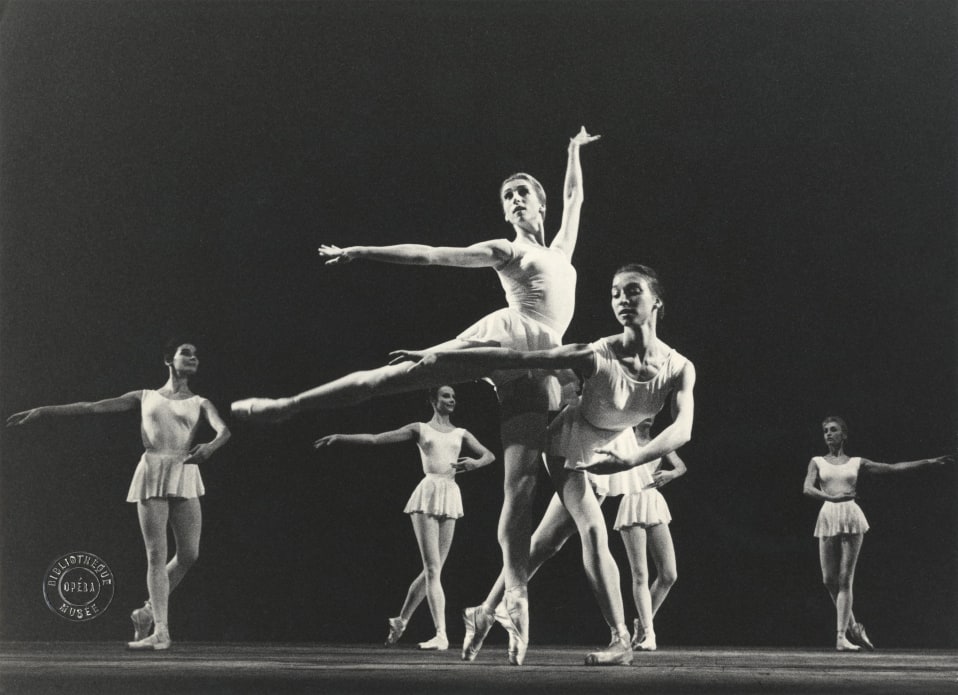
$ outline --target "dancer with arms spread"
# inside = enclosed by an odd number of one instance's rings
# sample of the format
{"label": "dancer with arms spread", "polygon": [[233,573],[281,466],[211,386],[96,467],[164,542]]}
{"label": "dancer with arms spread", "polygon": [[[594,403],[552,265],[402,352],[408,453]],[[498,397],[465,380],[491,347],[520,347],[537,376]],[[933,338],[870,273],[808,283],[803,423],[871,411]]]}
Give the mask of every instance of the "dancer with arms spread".
{"label": "dancer with arms spread", "polygon": [[[147,586],[149,598],[143,608],[134,610],[131,616],[135,628],[134,639],[127,647],[136,650],[165,650],[171,645],[168,617],[168,597],[198,558],[202,523],[200,498],[205,492],[198,464],[204,462],[229,440],[230,433],[213,404],[190,391],[189,380],[198,370],[199,361],[194,343],[175,339],[168,342],[163,355],[170,377],[160,389],[132,391],[121,396],[100,401],[41,407],[17,413],[8,418],[7,425],[21,425],[54,416],[116,413],[140,408],[141,414],[141,432],[145,451],[136,468],[126,501],[136,504],[147,556]],[[204,417],[215,433],[213,441],[194,445],[193,440]],[[168,562],[167,525],[172,528],[176,546],[175,556]]]}
{"label": "dancer with arms spread", "polygon": [[890,464],[875,462],[862,457],[849,457],[843,450],[848,437],[848,428],[842,417],[828,416],[822,423],[824,440],[829,452],[824,456],[813,457],[809,463],[803,489],[805,495],[823,502],[813,534],[819,538],[819,550],[823,581],[836,607],[836,650],[841,651],[857,651],[863,647],[869,650],[874,648],[862,624],[855,619],[853,612],[853,585],[856,567],[864,535],[869,530],[869,525],[859,505],[855,502],[858,479],[862,473],[885,475],[955,462],[952,455]]}
{"label": "dancer with arms spread", "polygon": [[[581,207],[584,199],[579,149],[599,137],[588,134],[584,127],[570,140],[564,187],[562,220],[558,233],[547,246],[545,235],[546,194],[538,181],[528,174],[515,174],[504,181],[499,191],[504,218],[512,225],[516,238],[491,240],[464,247],[435,247],[413,244],[386,246],[320,247],[320,254],[329,263],[344,263],[358,259],[412,265],[438,265],[468,268],[492,268],[497,272],[509,307],[495,311],[452,339],[429,350],[459,351],[492,346],[522,351],[548,349],[559,345],[573,315],[576,273],[570,261],[577,241]],[[504,497],[498,532],[503,554],[507,588],[506,605],[519,633],[528,641],[528,554],[532,528],[531,504],[534,497],[540,438],[550,411],[558,408],[561,390],[557,378],[528,369],[479,371],[454,366],[412,369],[410,364],[394,364],[367,371],[357,372],[285,399],[250,398],[233,403],[232,411],[236,418],[264,422],[281,421],[305,410],[333,408],[357,404],[374,397],[489,376],[495,384],[501,405],[501,433],[504,456]]]}
{"label": "dancer with arms spread", "polygon": [[[544,448],[559,502],[574,522],[582,541],[583,564],[605,620],[616,632],[609,648],[587,655],[586,663],[596,665],[632,663],[630,636],[625,624],[618,569],[608,549],[607,532],[597,497],[586,473],[609,474],[627,470],[666,456],[690,441],[693,418],[695,370],[692,363],[657,337],[656,320],[664,304],[663,290],[654,269],[632,263],[616,271],[612,284],[612,307],[622,327],[622,333],[587,344],[573,344],[542,351],[524,352],[499,348],[480,348],[462,351],[396,351],[396,359],[416,360],[416,368],[428,370],[444,364],[466,366],[477,369],[573,369],[584,381],[580,402],[563,410],[546,430]],[[463,658],[471,658],[494,620],[493,609],[496,602],[472,610],[473,624],[467,619]],[[649,442],[639,445],[632,428],[657,414],[670,401],[674,420]],[[525,651],[524,635],[511,630],[510,653]],[[547,511],[547,524],[562,524],[561,509],[553,503]]]}
{"label": "dancer with arms spread", "polygon": [[[433,416],[427,423],[411,423],[399,429],[378,434],[333,434],[322,437],[313,444],[316,449],[342,445],[382,445],[412,441],[418,444],[425,477],[415,489],[404,510],[410,517],[423,561],[423,570],[412,582],[399,615],[388,620],[389,625],[386,646],[391,646],[397,642],[423,598],[427,599],[436,630],[435,637],[418,645],[422,650],[446,650],[448,646],[445,619],[445,597],[441,584],[440,575],[451,545],[457,519],[463,516],[461,495],[455,480],[456,474],[475,470],[491,463],[496,458],[470,432],[452,425],[450,418],[456,406],[455,391],[450,385],[429,390]],[[463,444],[477,456],[473,458],[460,456]]]}

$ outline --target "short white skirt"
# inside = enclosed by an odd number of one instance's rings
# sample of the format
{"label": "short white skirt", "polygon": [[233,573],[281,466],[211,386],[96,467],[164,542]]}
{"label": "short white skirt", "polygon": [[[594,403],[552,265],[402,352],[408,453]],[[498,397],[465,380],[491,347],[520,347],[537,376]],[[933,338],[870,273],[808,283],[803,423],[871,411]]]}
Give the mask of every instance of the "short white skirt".
{"label": "short white skirt", "polygon": [[869,525],[863,512],[857,503],[852,500],[841,502],[835,502],[825,501],[819,513],[813,536],[820,538],[848,534],[863,534],[869,530]]}
{"label": "short white skirt", "polygon": [[[545,324],[510,308],[504,308],[487,315],[458,335],[456,339],[489,346],[493,345],[523,352],[552,349],[561,345],[561,336]],[[500,402],[507,402],[512,394],[509,385],[522,378],[532,378],[540,381],[547,394],[549,410],[557,410],[563,401],[562,386],[558,377],[562,376],[562,382],[572,383],[576,379],[571,370],[534,370],[513,369],[495,371],[488,377],[496,388]]]}
{"label": "short white skirt", "polygon": [[[577,464],[590,462],[595,456],[594,450],[599,448],[609,450],[622,458],[629,458],[639,454],[639,447],[632,429],[610,430],[594,427],[578,414],[579,404],[574,404],[567,407],[551,422],[547,431],[544,451],[550,455],[564,457],[566,469],[575,469]],[[607,482],[603,487],[608,490],[610,486]]]}
{"label": "short white skirt", "polygon": [[658,490],[653,488],[641,492],[624,495],[620,503],[616,519],[613,526],[614,530],[636,526],[647,528],[662,524],[669,524],[672,518],[667,504],[663,496]]}
{"label": "short white skirt", "polygon": [[427,474],[425,478],[416,486],[403,511],[408,514],[421,513],[441,518],[457,519],[463,517],[463,509],[460,489],[453,478],[434,474]]}
{"label": "short white skirt", "polygon": [[198,464],[182,464],[183,460],[188,456],[188,452],[165,453],[145,452],[138,463],[128,492],[127,501],[133,503],[152,498],[197,498],[206,494]]}

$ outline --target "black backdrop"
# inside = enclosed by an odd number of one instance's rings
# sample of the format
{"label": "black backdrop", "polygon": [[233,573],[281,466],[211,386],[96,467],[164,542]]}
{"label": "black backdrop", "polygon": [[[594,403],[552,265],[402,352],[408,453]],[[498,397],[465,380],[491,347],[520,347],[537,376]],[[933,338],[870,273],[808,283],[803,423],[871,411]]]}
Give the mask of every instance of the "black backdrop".
{"label": "black backdrop", "polygon": [[[578,250],[578,307],[566,340],[586,340],[618,330],[607,304],[610,273],[624,259],[659,268],[670,294],[660,335],[694,361],[699,373],[694,439],[682,452],[691,472],[667,490],[681,576],[656,623],[665,644],[827,645],[833,634],[834,610],[821,583],[812,528],[818,505],[800,495],[807,460],[822,451],[820,417],[840,413],[852,426],[848,452],[887,462],[933,455],[955,449],[956,15],[952,2],[560,2],[215,2],[12,2],[6,3],[0,24],[2,253],[2,414],[42,404],[98,399],[164,383],[161,346],[171,332],[194,331],[203,363],[194,387],[227,414],[229,401],[252,395],[286,395],[350,370],[379,364],[390,349],[439,343],[503,302],[493,272],[366,265],[324,268],[314,254],[319,243],[423,243],[457,245],[510,234],[497,202],[498,183],[516,169],[537,174],[551,196],[550,234],[558,225],[566,140],[583,124],[604,138],[582,151],[586,196]],[[423,395],[411,393],[266,429],[233,424],[234,439],[204,467],[207,490],[202,558],[173,598],[172,622],[179,639],[379,641],[421,564],[403,504],[422,473],[414,446],[313,455],[310,441],[328,432],[386,430],[429,415]],[[122,501],[140,449],[136,414],[50,421],[2,433],[2,563],[0,636],[5,639],[116,639],[126,636],[128,610],[143,600],[145,563],[134,507]],[[880,646],[958,646],[955,472],[940,470],[862,483],[862,505],[871,521],[856,580],[856,611]],[[479,602],[500,567],[495,532],[503,476],[499,464],[461,479],[466,511],[444,573],[451,637],[461,638],[458,609]],[[532,582],[533,641],[601,643],[607,633],[583,576],[576,541]],[[59,554],[77,549],[101,554],[119,577],[115,605],[92,624],[68,624],[46,610],[39,589],[44,569]],[[484,384],[461,386],[457,421],[498,452],[495,398]],[[432,635],[425,605],[409,629],[412,638]],[[621,543],[611,542],[627,577]]]}

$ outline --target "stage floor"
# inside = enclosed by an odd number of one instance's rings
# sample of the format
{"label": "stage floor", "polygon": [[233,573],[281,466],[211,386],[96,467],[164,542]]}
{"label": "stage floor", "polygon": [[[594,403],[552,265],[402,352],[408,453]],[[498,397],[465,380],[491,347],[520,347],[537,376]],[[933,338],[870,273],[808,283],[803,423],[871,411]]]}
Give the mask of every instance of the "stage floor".
{"label": "stage floor", "polygon": [[526,695],[538,693],[629,693],[647,695],[658,693],[876,693],[903,694],[958,693],[958,651],[878,651],[867,653],[840,653],[823,649],[764,649],[666,648],[654,653],[638,654],[630,667],[586,667],[582,661],[589,647],[533,646],[522,668],[508,665],[503,645],[489,645],[473,663],[461,662],[457,648],[444,652],[421,652],[407,646],[388,649],[373,645],[177,642],[166,652],[130,653],[123,643],[0,643],[0,691],[7,693],[135,694],[320,693],[331,695],[342,693],[522,693]]}

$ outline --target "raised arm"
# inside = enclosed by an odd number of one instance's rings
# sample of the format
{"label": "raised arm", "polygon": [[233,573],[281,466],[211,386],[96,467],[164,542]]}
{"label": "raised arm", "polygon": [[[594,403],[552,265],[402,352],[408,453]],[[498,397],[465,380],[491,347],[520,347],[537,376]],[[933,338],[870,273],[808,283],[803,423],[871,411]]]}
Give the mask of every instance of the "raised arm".
{"label": "raised arm", "polygon": [[324,259],[327,265],[350,262],[357,259],[408,265],[436,265],[469,268],[499,267],[512,258],[512,247],[503,239],[480,242],[467,247],[438,247],[416,244],[403,244],[388,246],[354,246],[343,248],[330,245],[321,245],[318,250],[320,257]]}
{"label": "raised arm", "polygon": [[384,445],[418,440],[418,423],[411,423],[399,429],[377,434],[335,434],[324,436],[314,442],[314,448],[319,449],[330,446],[342,444],[363,445]]}
{"label": "raised arm", "polygon": [[876,474],[884,474],[899,473],[926,467],[937,466],[954,463],[954,455],[946,455],[932,458],[893,463],[881,463],[862,458],[861,463],[861,470]]}
{"label": "raised arm", "polygon": [[214,439],[209,442],[197,444],[191,448],[188,456],[182,463],[187,464],[198,464],[208,459],[229,440],[231,433],[215,407],[208,399],[202,399],[201,404],[201,410],[215,433]]}
{"label": "raised arm", "polygon": [[467,448],[477,455],[475,458],[460,456],[457,462],[453,466],[457,473],[472,471],[490,464],[495,460],[494,454],[480,443],[470,432],[464,430],[463,441]]}
{"label": "raised arm", "polygon": [[136,409],[140,403],[141,391],[132,391],[121,396],[93,402],[80,402],[68,404],[51,406],[44,406],[16,413],[8,417],[5,425],[10,426],[22,425],[44,418],[56,416],[68,416],[90,414],[116,413]]}
{"label": "raised arm", "polygon": [[571,260],[577,240],[581,208],[584,198],[582,182],[582,171],[580,162],[579,151],[581,146],[597,140],[600,136],[589,135],[584,126],[570,141],[568,148],[568,159],[563,191],[563,214],[560,228],[550,246],[567,256]]}
{"label": "raised arm", "polygon": [[477,377],[496,369],[531,369],[535,368],[552,369],[572,369],[584,377],[592,376],[595,369],[595,361],[594,352],[588,344],[569,344],[550,349],[525,352],[507,348],[489,348],[483,347],[436,351],[422,350],[398,350],[390,353],[391,364],[411,360],[417,362],[413,369],[435,368],[448,370],[457,374],[475,374]]}

